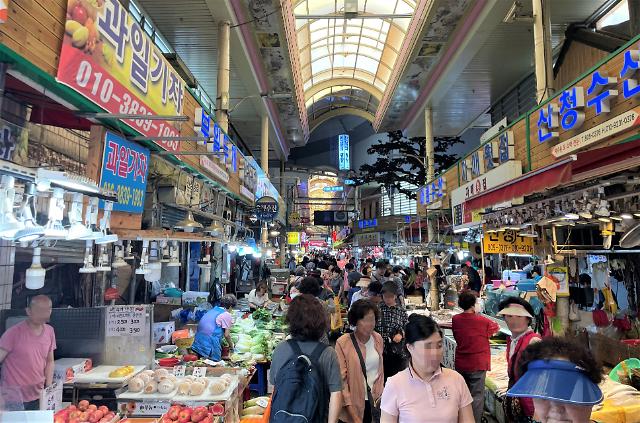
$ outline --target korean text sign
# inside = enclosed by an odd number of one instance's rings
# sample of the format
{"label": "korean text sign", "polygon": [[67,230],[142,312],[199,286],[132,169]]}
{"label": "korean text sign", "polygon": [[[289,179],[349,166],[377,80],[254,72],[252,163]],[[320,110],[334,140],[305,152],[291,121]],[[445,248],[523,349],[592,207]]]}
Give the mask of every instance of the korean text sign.
{"label": "korean text sign", "polygon": [[350,152],[349,139],[349,135],[345,134],[340,134],[338,140],[338,149],[339,153],[338,157],[339,165],[339,170],[350,170]]}
{"label": "korean text sign", "polygon": [[[184,82],[146,33],[118,0],[105,0],[101,6],[95,6],[88,2],[80,2],[67,11],[66,30],[62,45],[57,75],[57,80],[78,92],[109,113],[119,114],[162,115],[176,116],[182,114],[185,89]],[[159,120],[124,119],[125,123],[145,136],[156,137],[178,136],[179,132],[172,122]],[[180,143],[173,141],[157,141],[158,145],[167,150],[175,152],[180,151]]]}
{"label": "korean text sign", "polygon": [[485,233],[483,240],[484,254],[533,254],[533,239],[519,236],[517,232],[512,230],[506,230],[506,231],[494,233]]}
{"label": "korean text sign", "polygon": [[118,202],[114,204],[113,210],[134,213],[143,213],[150,157],[149,150],[132,142],[128,141],[113,133],[107,132],[105,138],[105,145],[102,166],[102,173],[100,186],[105,189],[117,192]]}

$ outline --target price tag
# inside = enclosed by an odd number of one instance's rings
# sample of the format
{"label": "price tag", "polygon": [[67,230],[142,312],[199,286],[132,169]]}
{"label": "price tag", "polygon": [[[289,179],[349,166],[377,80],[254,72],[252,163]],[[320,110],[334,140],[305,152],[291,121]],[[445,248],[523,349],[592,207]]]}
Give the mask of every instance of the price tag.
{"label": "price tag", "polygon": [[269,403],[269,400],[265,398],[261,398],[256,401],[256,404],[261,407],[266,409]]}
{"label": "price tag", "polygon": [[171,402],[153,401],[145,401],[141,402],[136,402],[136,407],[134,411],[133,410],[133,415],[142,416],[160,416],[167,413],[171,405]]}
{"label": "price tag", "polygon": [[107,308],[106,323],[106,336],[143,336],[143,331],[146,320],[145,317],[145,309],[141,306],[111,306]]}
{"label": "price tag", "polygon": [[193,376],[196,377],[206,377],[207,371],[207,367],[195,367],[193,371]]}
{"label": "price tag", "polygon": [[186,372],[186,366],[184,365],[178,365],[173,367],[173,374],[177,377],[184,377]]}

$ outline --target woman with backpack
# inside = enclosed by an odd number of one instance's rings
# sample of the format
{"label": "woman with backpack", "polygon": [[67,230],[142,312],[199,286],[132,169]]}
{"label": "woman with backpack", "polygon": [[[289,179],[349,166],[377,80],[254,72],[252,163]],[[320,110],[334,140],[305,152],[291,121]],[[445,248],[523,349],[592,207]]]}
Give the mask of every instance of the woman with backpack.
{"label": "woman with backpack", "polygon": [[379,401],[382,394],[384,381],[383,360],[383,348],[384,344],[381,336],[374,331],[376,321],[379,315],[378,307],[372,301],[363,299],[355,302],[348,311],[348,323],[355,328],[354,332],[341,336],[335,344],[341,371],[343,388],[342,392],[343,404],[340,420],[346,423],[379,423]]}
{"label": "woman with backpack", "polygon": [[303,416],[309,423],[337,423],[342,403],[342,381],[336,351],[320,341],[329,329],[328,315],[322,303],[310,294],[302,294],[294,298],[289,307],[285,319],[289,327],[291,339],[280,343],[273,352],[270,375],[270,382],[274,387],[274,394],[272,398],[270,423],[291,422],[291,416]]}

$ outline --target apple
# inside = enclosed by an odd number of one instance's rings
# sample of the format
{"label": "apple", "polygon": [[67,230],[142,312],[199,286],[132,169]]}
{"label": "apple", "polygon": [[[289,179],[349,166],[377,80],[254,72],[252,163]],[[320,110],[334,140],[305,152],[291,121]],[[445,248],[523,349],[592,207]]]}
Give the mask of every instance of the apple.
{"label": "apple", "polygon": [[72,15],[72,20],[76,21],[82,25],[86,23],[88,16],[86,9],[80,4],[76,4],[72,10],[71,17]]}
{"label": "apple", "polygon": [[173,420],[167,416],[166,416],[164,417],[160,420],[160,423],[172,423],[175,421]]}
{"label": "apple", "polygon": [[172,420],[174,421],[178,419],[180,411],[181,411],[182,407],[178,405],[174,405],[170,407],[166,415]]}
{"label": "apple", "polygon": [[224,407],[222,404],[218,403],[217,403],[210,407],[210,409],[211,413],[215,416],[220,416],[224,415]]}
{"label": "apple", "polygon": [[102,411],[103,415],[107,415],[109,412],[109,411],[108,407],[107,407],[103,405],[99,407],[98,406],[98,410]]}
{"label": "apple", "polygon": [[89,413],[85,411],[84,411],[80,413],[79,420],[83,422],[84,422],[88,421],[89,415]]}
{"label": "apple", "polygon": [[200,423],[213,423],[213,421],[212,417],[208,417],[210,416],[206,417],[202,420],[201,419]]}
{"label": "apple", "polygon": [[88,408],[90,404],[89,405],[89,401],[85,400],[81,400],[78,404],[78,409],[81,411],[86,411]]}
{"label": "apple", "polygon": [[181,423],[189,423],[191,420],[192,413],[192,409],[188,407],[186,407],[180,411],[178,418],[178,422]]}
{"label": "apple", "polygon": [[77,418],[73,418],[67,421],[69,422],[66,423],[81,423],[79,419]]}
{"label": "apple", "polygon": [[66,423],[66,418],[65,418],[61,416],[54,416],[54,423]]}
{"label": "apple", "polygon": [[67,410],[72,411],[76,410],[77,409],[76,405],[71,404],[71,406],[70,404],[67,408]]}
{"label": "apple", "polygon": [[88,406],[88,410],[93,411],[97,410],[98,408],[95,404],[91,404]]}
{"label": "apple", "polygon": [[102,419],[105,415],[101,410],[97,410],[93,412],[94,416],[97,417],[98,420]]}
{"label": "apple", "polygon": [[68,419],[75,419],[79,418],[82,412],[76,409],[76,410],[71,411],[68,416]]}
{"label": "apple", "polygon": [[101,415],[99,418],[96,414],[92,412],[88,415],[88,419],[89,423],[99,423],[97,422],[101,419]]}
{"label": "apple", "polygon": [[194,409],[192,414],[191,417],[191,421],[197,423],[201,421],[208,416],[208,412],[207,408],[203,406],[199,406]]}

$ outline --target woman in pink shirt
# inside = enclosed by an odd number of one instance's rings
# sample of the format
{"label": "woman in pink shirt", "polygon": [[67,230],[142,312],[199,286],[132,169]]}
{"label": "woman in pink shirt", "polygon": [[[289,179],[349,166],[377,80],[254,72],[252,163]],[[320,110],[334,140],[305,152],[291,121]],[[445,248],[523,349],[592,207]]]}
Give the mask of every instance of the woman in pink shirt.
{"label": "woman in pink shirt", "polygon": [[381,408],[382,412],[381,423],[474,423],[472,406],[473,400],[462,376],[453,370],[440,367],[443,356],[442,331],[432,318],[415,314],[410,317],[405,329],[406,347],[410,356],[409,367],[388,379],[382,395]]}

